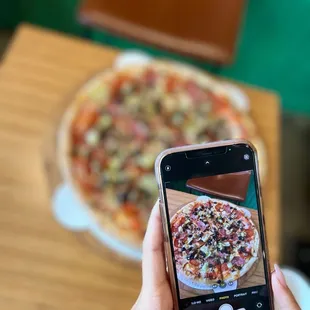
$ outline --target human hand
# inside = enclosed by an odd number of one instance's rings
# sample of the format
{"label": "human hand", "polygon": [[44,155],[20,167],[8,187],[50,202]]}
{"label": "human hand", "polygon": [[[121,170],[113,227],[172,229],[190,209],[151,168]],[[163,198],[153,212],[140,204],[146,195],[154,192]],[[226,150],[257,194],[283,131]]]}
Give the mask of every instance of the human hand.
{"label": "human hand", "polygon": [[287,285],[286,282],[285,278],[281,270],[278,265],[275,264],[275,269],[273,273],[272,274],[272,285],[274,296],[275,303],[275,307],[276,309],[287,310],[300,310],[300,308],[297,303],[293,295]]}
{"label": "human hand", "polygon": [[[173,300],[170,285],[167,277],[166,270],[163,246],[163,234],[158,201],[152,210],[143,244],[143,259],[142,264],[143,282],[140,294],[132,310],[173,310]],[[272,274],[272,285],[275,299],[276,309],[287,310],[301,310],[287,285],[283,274],[278,265],[275,265],[275,270]]]}
{"label": "human hand", "polygon": [[173,310],[173,303],[170,285],[167,278],[163,245],[163,236],[161,220],[159,209],[159,203],[157,202],[153,208],[149,221],[143,244],[142,275],[143,273],[142,282],[142,288],[139,296],[132,310]]}

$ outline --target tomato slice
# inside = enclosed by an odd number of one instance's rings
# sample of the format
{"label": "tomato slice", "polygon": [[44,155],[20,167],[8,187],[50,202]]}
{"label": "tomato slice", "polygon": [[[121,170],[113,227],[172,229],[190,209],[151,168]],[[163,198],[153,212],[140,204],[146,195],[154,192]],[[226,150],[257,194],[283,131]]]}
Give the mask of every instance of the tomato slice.
{"label": "tomato slice", "polygon": [[175,238],[174,237],[173,244],[175,248],[179,248],[180,247],[179,244],[179,239]]}
{"label": "tomato slice", "polygon": [[118,75],[112,83],[111,88],[111,98],[112,100],[119,99],[119,94],[120,96],[121,89],[124,83],[129,82],[132,80],[129,76],[125,75]]}
{"label": "tomato slice", "polygon": [[171,75],[167,77],[166,84],[166,91],[169,93],[174,92],[176,89],[178,85],[178,80],[176,76]]}
{"label": "tomato slice", "polygon": [[197,260],[192,259],[191,261],[190,259],[190,264],[195,266],[199,266],[200,264],[201,263]]}
{"label": "tomato slice", "polygon": [[74,120],[72,124],[72,132],[75,137],[85,133],[97,120],[99,117],[99,112],[96,106],[92,105],[85,105],[79,112]]}
{"label": "tomato slice", "polygon": [[125,202],[122,206],[122,207],[126,214],[131,215],[136,215],[140,212],[139,211],[138,207],[134,204],[130,202]]}
{"label": "tomato slice", "polygon": [[101,163],[102,166],[105,166],[107,163],[108,162],[106,154],[103,148],[97,148],[93,150],[92,151],[90,157],[93,160],[95,160]]}
{"label": "tomato slice", "polygon": [[135,217],[131,219],[131,224],[132,230],[133,228],[136,232],[137,231],[141,230],[142,227],[140,219],[136,217]]}
{"label": "tomato slice", "polygon": [[216,279],[217,277],[217,275],[215,271],[211,271],[206,273],[206,278],[212,280]]}
{"label": "tomato slice", "polygon": [[143,77],[142,77],[145,82],[146,85],[150,87],[153,86],[154,86],[155,82],[156,82],[157,74],[154,69],[149,68],[144,72]]}
{"label": "tomato slice", "polygon": [[216,113],[224,112],[228,111],[232,111],[233,113],[233,110],[229,102],[225,97],[221,97],[211,92],[207,95],[210,97],[213,104],[213,111]]}
{"label": "tomato slice", "polygon": [[246,239],[252,239],[254,235],[254,233],[253,229],[247,229],[245,230],[246,234]]}
{"label": "tomato slice", "polygon": [[85,158],[73,158],[72,161],[72,173],[74,177],[78,182],[78,183],[84,191],[89,192],[93,192],[98,190],[97,185],[97,180],[96,176],[92,175],[90,169],[88,162]]}
{"label": "tomato slice", "polygon": [[196,82],[192,80],[187,80],[189,81],[186,81],[184,86],[187,91],[187,92],[192,99],[195,103],[203,101],[207,99],[208,99],[208,95],[206,91],[198,85],[197,84]]}
{"label": "tomato slice", "polygon": [[221,266],[222,273],[223,272],[230,270],[229,269],[227,265],[227,263],[223,263]]}

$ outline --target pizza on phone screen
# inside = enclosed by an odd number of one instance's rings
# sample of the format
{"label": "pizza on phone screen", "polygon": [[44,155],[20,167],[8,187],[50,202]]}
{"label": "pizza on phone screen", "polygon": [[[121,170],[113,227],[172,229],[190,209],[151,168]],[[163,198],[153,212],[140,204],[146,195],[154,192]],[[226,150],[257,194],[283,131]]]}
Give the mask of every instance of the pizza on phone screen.
{"label": "pizza on phone screen", "polygon": [[229,202],[208,197],[204,201],[197,200],[186,205],[177,212],[171,219],[171,223],[172,239],[177,272],[179,279],[186,279],[186,284],[192,283],[194,287],[201,285],[205,288],[205,286],[220,285],[225,282],[237,280],[246,274],[251,268],[258,258],[259,242],[259,234],[253,222],[246,214],[243,209]]}

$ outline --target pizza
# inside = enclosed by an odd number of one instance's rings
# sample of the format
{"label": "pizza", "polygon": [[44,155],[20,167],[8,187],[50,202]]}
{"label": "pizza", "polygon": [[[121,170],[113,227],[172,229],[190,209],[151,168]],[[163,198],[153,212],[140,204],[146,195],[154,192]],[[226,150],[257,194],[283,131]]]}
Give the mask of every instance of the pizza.
{"label": "pizza", "polygon": [[207,286],[217,285],[221,285],[226,282],[237,280],[247,273],[253,265],[258,260],[259,238],[259,234],[254,224],[243,209],[229,202],[221,200],[208,198],[201,200],[197,200],[186,205],[177,212],[171,219],[171,224],[172,240],[177,272],[179,279],[185,279],[186,284],[191,283],[196,287],[200,285],[204,288]]}
{"label": "pizza", "polygon": [[151,208],[158,195],[157,187],[153,171],[154,162],[158,153],[167,148],[189,144],[193,144],[225,139],[242,138],[252,141],[260,141],[254,123],[248,114],[238,108],[223,85],[200,71],[180,65],[157,61],[144,65],[117,70],[108,70],[98,75],[87,83],[77,93],[64,116],[60,129],[61,133],[58,146],[60,166],[64,176],[95,215],[102,227],[134,244],[141,244]]}

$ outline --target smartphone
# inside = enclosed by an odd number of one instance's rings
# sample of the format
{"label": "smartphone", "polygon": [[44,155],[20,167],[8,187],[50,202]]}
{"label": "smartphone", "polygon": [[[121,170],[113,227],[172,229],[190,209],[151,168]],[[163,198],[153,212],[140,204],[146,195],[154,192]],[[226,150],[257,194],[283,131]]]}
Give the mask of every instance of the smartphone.
{"label": "smartphone", "polygon": [[260,185],[257,155],[255,149],[249,142],[242,140],[225,141],[173,148],[164,151],[157,157],[155,169],[159,190],[161,217],[163,224],[167,269],[172,287],[175,310],[236,310],[254,309],[269,310],[274,309],[270,278]]}

